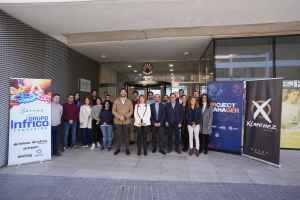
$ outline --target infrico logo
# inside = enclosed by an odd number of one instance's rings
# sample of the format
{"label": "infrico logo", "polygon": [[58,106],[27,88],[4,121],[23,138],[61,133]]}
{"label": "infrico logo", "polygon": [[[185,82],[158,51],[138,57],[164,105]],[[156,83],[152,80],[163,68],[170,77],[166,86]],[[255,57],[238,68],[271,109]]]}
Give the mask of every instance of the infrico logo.
{"label": "infrico logo", "polygon": [[[251,101],[253,102],[252,108],[252,112],[253,114],[253,109],[255,105],[257,109],[253,115],[254,119],[256,119],[259,114],[263,115],[258,117],[262,118],[266,118],[264,119],[270,123],[272,123],[272,122],[269,117],[268,115],[270,115],[271,111],[271,107],[269,103],[272,100],[270,99],[269,99],[266,101],[261,100],[256,102],[255,101]],[[268,113],[266,113],[264,109],[267,105],[268,109]],[[259,103],[262,103],[260,106]]]}

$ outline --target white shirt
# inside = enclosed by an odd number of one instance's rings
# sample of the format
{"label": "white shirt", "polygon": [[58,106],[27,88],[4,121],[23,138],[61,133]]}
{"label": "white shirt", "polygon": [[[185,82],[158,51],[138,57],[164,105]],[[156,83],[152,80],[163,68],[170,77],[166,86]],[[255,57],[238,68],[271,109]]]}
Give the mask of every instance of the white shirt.
{"label": "white shirt", "polygon": [[179,103],[182,104],[182,100],[180,99],[179,98]]}
{"label": "white shirt", "polygon": [[203,105],[202,111],[203,113],[206,107],[207,103],[207,102],[203,103]]}
{"label": "white shirt", "polygon": [[126,100],[126,97],[123,102],[123,100],[122,97],[121,99],[123,106]]}

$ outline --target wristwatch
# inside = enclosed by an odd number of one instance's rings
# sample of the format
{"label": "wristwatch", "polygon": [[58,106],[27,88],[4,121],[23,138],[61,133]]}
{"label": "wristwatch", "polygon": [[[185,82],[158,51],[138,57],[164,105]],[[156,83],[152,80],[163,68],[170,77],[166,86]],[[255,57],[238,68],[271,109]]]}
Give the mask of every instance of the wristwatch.
{"label": "wristwatch", "polygon": [[128,117],[124,116],[125,119],[128,119],[126,118]]}

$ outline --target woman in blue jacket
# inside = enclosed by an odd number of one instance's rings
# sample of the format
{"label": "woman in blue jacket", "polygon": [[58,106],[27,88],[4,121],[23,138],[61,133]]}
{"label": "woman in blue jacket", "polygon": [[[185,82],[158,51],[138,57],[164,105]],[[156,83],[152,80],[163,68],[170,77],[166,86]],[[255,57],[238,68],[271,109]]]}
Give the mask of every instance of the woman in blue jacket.
{"label": "woman in blue jacket", "polygon": [[190,151],[189,155],[192,156],[193,154],[193,138],[195,138],[196,144],[196,155],[198,158],[199,154],[199,136],[200,126],[202,115],[201,109],[200,109],[199,105],[196,100],[195,97],[190,97],[189,102],[189,104],[186,110],[186,118],[188,127],[189,135],[189,139]]}

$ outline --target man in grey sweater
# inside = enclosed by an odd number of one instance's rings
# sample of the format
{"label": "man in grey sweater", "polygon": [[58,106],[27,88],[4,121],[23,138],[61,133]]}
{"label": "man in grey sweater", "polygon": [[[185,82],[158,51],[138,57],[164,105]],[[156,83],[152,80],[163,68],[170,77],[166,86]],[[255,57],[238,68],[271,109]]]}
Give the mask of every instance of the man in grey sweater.
{"label": "man in grey sweater", "polygon": [[61,126],[61,119],[63,111],[63,109],[62,105],[59,104],[60,96],[59,94],[54,94],[52,99],[51,110],[51,146],[53,151],[53,155],[59,156],[63,156],[62,155],[59,151],[58,153],[58,144],[60,136]]}

